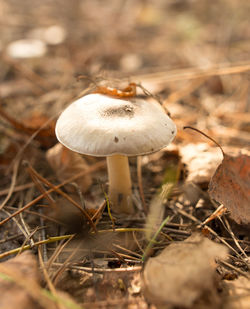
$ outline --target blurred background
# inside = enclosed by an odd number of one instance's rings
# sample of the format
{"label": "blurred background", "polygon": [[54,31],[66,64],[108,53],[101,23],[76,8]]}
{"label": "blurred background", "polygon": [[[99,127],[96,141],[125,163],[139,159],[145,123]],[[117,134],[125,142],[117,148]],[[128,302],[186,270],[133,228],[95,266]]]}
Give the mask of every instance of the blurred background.
{"label": "blurred background", "polygon": [[70,1],[54,0],[25,0],[21,2],[16,0],[0,1],[1,41],[1,51],[5,49],[8,44],[16,40],[30,38],[43,40],[48,46],[47,56],[53,59],[61,57],[73,67],[74,72],[86,72],[94,74],[98,73],[102,70],[112,70],[131,73],[147,72],[158,69],[184,68],[191,66],[204,66],[229,61],[245,61],[249,55],[249,42],[250,32],[249,21],[250,3],[246,1],[226,0],[209,1],[185,0],[111,0],[107,1],[87,0],[74,0]]}
{"label": "blurred background", "polygon": [[[26,0],[22,1],[12,0],[2,1],[0,3],[0,84],[0,98],[8,111],[22,118],[35,109],[54,116],[90,83],[86,80],[77,81],[76,76],[85,75],[95,79],[97,75],[106,78],[113,77],[142,83],[146,88],[168,100],[168,107],[179,125],[197,125],[201,129],[210,130],[225,142],[228,136],[238,139],[238,132],[233,132],[232,128],[243,129],[244,143],[250,139],[246,134],[250,129],[247,119],[250,108],[249,99],[249,74],[250,28],[249,23],[250,1],[224,0],[209,1],[201,0],[92,0],[73,0],[69,1],[55,0]],[[221,121],[226,112],[230,114],[221,130]]]}

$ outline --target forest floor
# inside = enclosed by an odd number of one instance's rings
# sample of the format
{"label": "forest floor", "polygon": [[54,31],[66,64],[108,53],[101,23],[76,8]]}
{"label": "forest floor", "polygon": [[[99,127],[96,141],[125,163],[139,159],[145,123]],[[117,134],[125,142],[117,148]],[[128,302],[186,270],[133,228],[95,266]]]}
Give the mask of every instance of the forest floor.
{"label": "forest floor", "polygon": [[[250,3],[246,1],[227,0],[209,1],[175,0],[167,1],[113,0],[106,1],[90,0],[60,1],[56,0],[0,1],[0,253],[0,308],[152,308],[199,308],[250,309],[250,99],[249,76],[250,30],[249,23]],[[59,114],[75,99],[96,90],[100,86],[123,90],[131,82],[137,84],[137,95],[151,103],[157,100],[170,114],[177,127],[177,135],[169,146],[153,154],[130,158],[135,215],[118,215],[109,210],[107,203],[108,182],[105,158],[81,156],[62,147],[56,139],[54,128]],[[33,44],[31,48],[14,46],[21,39]]]}

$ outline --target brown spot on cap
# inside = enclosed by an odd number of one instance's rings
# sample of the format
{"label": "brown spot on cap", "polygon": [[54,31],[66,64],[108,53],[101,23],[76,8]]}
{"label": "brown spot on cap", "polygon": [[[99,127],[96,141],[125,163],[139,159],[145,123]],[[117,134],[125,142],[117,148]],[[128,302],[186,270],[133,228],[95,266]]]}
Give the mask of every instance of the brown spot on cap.
{"label": "brown spot on cap", "polygon": [[102,111],[101,114],[104,117],[129,117],[129,118],[133,117],[135,112],[134,107],[133,105],[128,103],[122,106],[112,107],[107,108]]}
{"label": "brown spot on cap", "polygon": [[118,143],[119,141],[118,137],[115,137],[114,140],[115,143]]}

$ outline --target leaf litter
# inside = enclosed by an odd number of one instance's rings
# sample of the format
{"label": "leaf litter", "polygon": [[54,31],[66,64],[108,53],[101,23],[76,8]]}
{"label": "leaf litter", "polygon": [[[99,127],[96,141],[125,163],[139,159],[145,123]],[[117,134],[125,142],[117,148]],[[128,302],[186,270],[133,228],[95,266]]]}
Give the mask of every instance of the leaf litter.
{"label": "leaf litter", "polygon": [[1,308],[11,309],[15,307],[31,309],[32,308],[49,308],[54,309],[58,308],[65,309],[70,307],[78,309],[80,308],[66,293],[58,292],[58,294],[49,293],[41,287],[41,283],[38,265],[36,258],[29,252],[25,252],[8,261],[5,262],[0,265],[0,287],[2,298],[1,296],[0,304]]}
{"label": "leaf litter", "polygon": [[[49,149],[46,154],[46,158],[48,161],[51,167],[55,172],[57,176],[58,180],[62,182],[68,178],[76,174],[77,172],[87,170],[89,166],[82,156],[77,153],[70,151],[59,143]],[[76,180],[75,181],[80,191],[84,193],[89,190],[90,185],[91,187],[92,181],[90,176],[88,174]],[[71,187],[71,191],[75,191],[75,189]],[[67,189],[70,190],[70,188]]]}
{"label": "leaf litter", "polygon": [[218,167],[209,184],[209,193],[212,198],[223,205],[230,210],[231,215],[234,220],[239,223],[250,224],[250,156],[241,154],[237,156],[231,156],[225,153],[222,163]]}
{"label": "leaf litter", "polygon": [[214,140],[210,137],[204,133],[194,128],[190,127],[184,127],[184,129],[188,128],[199,132],[214,142],[220,149],[222,153],[223,157],[222,163],[218,167],[214,173],[209,183],[208,192],[211,197],[212,198],[223,205],[230,210],[232,218],[237,222],[246,224],[250,223],[250,156],[246,154],[240,154],[237,156],[231,156],[225,153],[222,147]]}
{"label": "leaf litter", "polygon": [[212,303],[214,299],[219,299],[216,295],[216,268],[215,259],[222,259],[226,258],[228,252],[226,247],[216,243],[196,233],[186,239],[185,241],[171,244],[166,248],[157,256],[148,260],[144,269],[143,278],[146,298],[159,305],[167,305],[178,306],[188,308],[194,308],[193,305],[199,301],[206,293],[211,299],[208,301]]}
{"label": "leaf litter", "polygon": [[[0,290],[9,281],[10,292],[3,290],[12,307],[30,306],[31,303],[50,308],[152,308],[159,307],[160,297],[155,297],[153,287],[143,291],[141,275],[154,260],[166,254],[168,258],[161,261],[161,273],[151,275],[150,282],[160,280],[171,261],[175,262],[172,246],[178,246],[179,253],[184,255],[176,272],[186,274],[188,283],[180,288],[180,295],[185,295],[194,308],[235,308],[248,305],[250,235],[247,203],[249,186],[248,170],[249,154],[249,87],[248,74],[250,66],[246,53],[249,41],[247,35],[248,3],[238,5],[235,0],[216,2],[216,10],[210,4],[186,1],[154,4],[150,2],[128,1],[123,6],[112,0],[102,8],[96,0],[65,2],[59,6],[48,2],[39,3],[40,11],[29,0],[21,4],[15,0],[0,4],[2,34],[0,44],[1,55],[0,94],[2,115],[0,125],[0,195],[4,207],[0,213],[0,258],[14,263],[22,250],[30,250],[35,255],[31,258],[39,261],[40,281],[33,275],[34,282],[28,288],[17,273],[30,259],[26,254],[14,271],[6,274],[7,263],[0,264],[4,279],[0,283]],[[74,76],[84,75],[95,81],[120,89],[132,82],[142,86],[137,95],[150,101],[160,98],[179,128],[173,151],[169,148],[142,158],[141,168],[137,169],[135,158],[130,159],[132,175],[137,177],[133,190],[133,197],[139,210],[138,215],[127,218],[113,217],[112,223],[106,208],[104,196],[107,191],[105,163],[92,158],[78,157],[61,149],[47,161],[46,153],[56,143],[53,129],[45,124],[74,99],[91,88],[87,79],[77,82]],[[8,43],[29,37],[32,29],[47,28],[52,24],[64,30],[67,35],[61,43],[53,46],[46,43],[48,53],[39,59],[14,60],[4,55]],[[210,182],[220,158],[219,152],[207,144],[201,147],[200,136],[182,130],[182,126],[195,126],[219,141],[226,153],[223,162]],[[228,260],[215,260],[214,246],[201,246],[210,239],[215,246],[222,242],[229,250]],[[198,269],[204,273],[203,280],[199,286],[199,276],[195,276],[198,287],[194,289],[189,284]],[[174,308],[177,300],[163,294],[164,307]],[[189,239],[197,230],[205,236],[198,243]],[[180,175],[173,181],[164,176],[174,168]],[[197,267],[185,272],[192,257],[198,259]],[[164,189],[164,185],[172,191],[167,197],[161,198],[158,193]],[[228,147],[243,151],[241,155],[229,156]],[[209,182],[213,185],[212,199],[218,202],[211,201],[207,190]],[[21,295],[26,299],[13,298],[12,288]],[[37,174],[32,174],[27,167],[27,160]],[[191,246],[194,252],[190,255],[184,254]],[[218,249],[217,255],[221,256],[224,249]],[[154,96],[148,96],[144,89],[150,91]],[[89,221],[82,213],[88,211]],[[174,279],[174,271],[170,268],[169,272]],[[189,303],[182,302],[181,306],[187,307]]]}

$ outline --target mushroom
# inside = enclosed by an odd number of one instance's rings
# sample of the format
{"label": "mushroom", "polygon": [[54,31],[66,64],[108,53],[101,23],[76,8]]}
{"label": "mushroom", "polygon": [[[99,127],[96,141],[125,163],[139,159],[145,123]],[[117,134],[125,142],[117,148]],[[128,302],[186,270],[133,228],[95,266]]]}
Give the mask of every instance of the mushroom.
{"label": "mushroom", "polygon": [[78,153],[95,156],[106,156],[109,182],[109,200],[113,211],[117,213],[126,213],[130,214],[134,212],[132,200],[132,187],[129,167],[128,156],[135,156],[147,154],[157,151],[166,146],[172,141],[176,134],[176,127],[172,120],[168,117],[160,104],[156,102],[152,103],[137,98],[121,99],[101,94],[89,94],[75,101],[64,110],[60,116],[56,124],[56,135],[59,141],[68,148]]}

